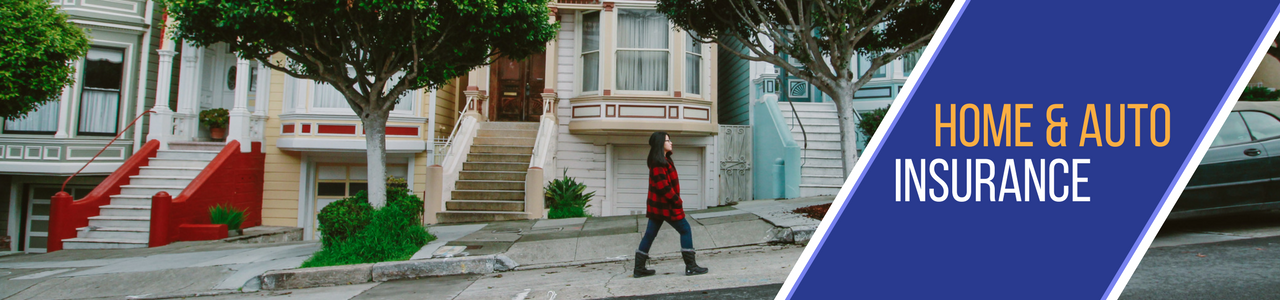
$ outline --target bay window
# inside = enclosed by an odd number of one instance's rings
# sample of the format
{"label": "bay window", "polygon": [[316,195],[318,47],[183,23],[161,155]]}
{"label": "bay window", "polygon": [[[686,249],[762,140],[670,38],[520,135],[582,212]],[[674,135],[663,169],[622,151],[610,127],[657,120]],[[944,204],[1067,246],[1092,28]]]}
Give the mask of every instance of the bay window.
{"label": "bay window", "polygon": [[582,48],[581,52],[582,70],[582,91],[586,92],[599,90],[600,66],[600,16],[600,12],[583,13],[582,28]]}
{"label": "bay window", "polygon": [[114,135],[117,129],[123,74],[124,51],[117,49],[91,47],[86,55],[85,60],[79,112],[78,133],[85,134]]}
{"label": "bay window", "polygon": [[617,89],[632,91],[668,91],[669,47],[669,26],[668,21],[664,15],[654,10],[644,10],[622,9],[618,10],[617,57]]}
{"label": "bay window", "polygon": [[[324,83],[316,82],[313,92],[312,103],[313,112],[331,112],[340,113],[353,112],[344,95],[331,85]],[[400,96],[392,111],[393,114],[412,114],[415,100],[414,94],[418,92],[417,90],[411,90]],[[398,75],[387,82],[388,89],[397,83],[401,74],[396,74]]]}

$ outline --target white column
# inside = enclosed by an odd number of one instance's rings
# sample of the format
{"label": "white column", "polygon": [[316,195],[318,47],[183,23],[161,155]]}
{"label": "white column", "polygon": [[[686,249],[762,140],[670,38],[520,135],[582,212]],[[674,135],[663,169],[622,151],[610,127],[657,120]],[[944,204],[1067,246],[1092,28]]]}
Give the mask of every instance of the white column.
{"label": "white column", "polygon": [[424,125],[426,130],[427,144],[428,145],[427,166],[435,165],[436,148],[436,123],[437,95],[438,89],[433,89],[429,94],[426,102],[428,103],[427,114],[427,123]]}
{"label": "white column", "polygon": [[258,80],[254,84],[256,85],[255,104],[251,119],[252,125],[250,128],[250,140],[254,141],[265,142],[265,123],[269,106],[271,99],[270,81],[271,71],[264,63],[259,62],[258,68],[253,71],[258,73]]}
{"label": "white column", "polygon": [[258,68],[252,71],[257,72],[258,81],[254,83],[256,85],[255,104],[253,115],[262,116],[266,116],[269,105],[270,97],[270,81],[271,69],[259,61]]}
{"label": "white column", "polygon": [[72,137],[68,134],[67,127],[70,122],[69,113],[71,103],[70,102],[70,98],[73,86],[78,84],[73,83],[64,86],[60,99],[59,112],[59,119],[57,125],[57,130],[54,136],[56,138],[68,138]]}
{"label": "white column", "polygon": [[170,85],[172,77],[172,72],[173,58],[177,52],[167,49],[162,49],[157,51],[159,55],[159,63],[156,84],[156,89],[155,104],[151,110],[155,112],[151,117],[149,132],[146,140],[160,140],[160,150],[168,150],[168,143],[173,131],[172,120],[173,122],[173,112],[168,106],[170,91]]}
{"label": "white column", "polygon": [[199,68],[202,58],[203,49],[190,44],[184,44],[182,53],[183,53],[179,78],[178,104],[175,112],[178,122],[175,127],[174,140],[187,141],[193,140],[197,137],[198,127],[197,118],[199,105],[198,100],[198,94],[200,90],[199,82],[200,78]]}
{"label": "white column", "polygon": [[250,117],[250,113],[247,108],[247,103],[249,83],[250,61],[242,59],[237,59],[236,68],[236,87],[235,92],[234,105],[229,114],[230,119],[229,121],[227,141],[235,140],[240,142],[241,153],[245,153],[250,152],[252,142],[249,138]]}

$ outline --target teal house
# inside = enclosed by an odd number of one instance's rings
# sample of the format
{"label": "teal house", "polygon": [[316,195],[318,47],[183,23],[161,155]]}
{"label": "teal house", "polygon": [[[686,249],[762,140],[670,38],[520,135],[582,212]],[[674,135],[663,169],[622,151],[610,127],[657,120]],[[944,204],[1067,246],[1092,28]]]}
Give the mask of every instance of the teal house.
{"label": "teal house", "polygon": [[[857,132],[840,132],[837,113],[833,100],[804,80],[791,75],[780,68],[767,63],[743,60],[728,52],[727,48],[743,49],[741,45],[722,45],[718,63],[720,125],[749,125],[752,130],[753,195],[755,199],[789,198],[837,194],[847,178],[842,166],[841,134],[853,134],[858,139],[859,151],[865,149],[868,138]],[[872,80],[856,93],[853,105],[857,111],[864,112],[889,106],[900,93],[922,51],[916,51],[874,71]],[[860,72],[866,72],[870,62],[861,57],[857,64]],[[790,60],[795,66],[801,66],[798,61]]]}

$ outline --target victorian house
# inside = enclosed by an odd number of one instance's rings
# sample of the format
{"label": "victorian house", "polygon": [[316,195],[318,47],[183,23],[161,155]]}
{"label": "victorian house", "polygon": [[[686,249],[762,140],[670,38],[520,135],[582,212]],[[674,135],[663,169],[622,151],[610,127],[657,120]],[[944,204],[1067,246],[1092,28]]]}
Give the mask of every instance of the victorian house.
{"label": "victorian house", "polygon": [[[43,252],[47,250],[51,208],[50,198],[61,189],[67,178],[79,171],[79,175],[67,182],[64,190],[77,198],[84,197],[109,174],[115,171],[144,144],[145,126],[128,127],[136,115],[151,107],[158,90],[156,83],[160,55],[155,51],[162,35],[163,14],[155,1],[139,0],[54,0],[49,2],[69,15],[68,21],[88,30],[90,48],[86,56],[73,62],[75,83],[64,88],[59,100],[43,105],[23,119],[6,121],[0,129],[0,192],[7,196],[0,205],[0,250]],[[113,143],[109,142],[121,131],[123,136]],[[96,160],[86,167],[86,162],[97,156]]]}
{"label": "victorian house", "polygon": [[[717,46],[698,43],[672,26],[651,1],[618,1],[564,0],[550,3],[553,22],[560,22],[559,36],[547,44],[546,51],[521,60],[504,59],[451,81],[438,89],[412,91],[401,98],[387,124],[387,172],[426,200],[427,224],[546,218],[543,191],[546,182],[566,175],[586,184],[595,194],[588,212],[595,216],[644,214],[647,183],[648,135],[660,130],[671,134],[686,209],[704,208],[747,199],[720,191],[727,182],[749,186],[747,169],[738,168],[723,177],[719,152],[750,147],[740,141],[722,141],[717,91]],[[146,247],[187,239],[190,227],[208,222],[207,207],[225,203],[250,212],[245,226],[268,225],[304,228],[306,239],[318,238],[316,215],[324,206],[367,188],[364,127],[342,97],[330,86],[292,77],[237,57],[222,45],[199,47],[159,36],[161,30],[139,25],[129,45],[95,47],[86,61],[116,61],[125,85],[115,85],[121,103],[117,112],[83,108],[96,105],[107,87],[73,87],[76,97],[64,97],[61,115],[6,127],[2,137],[11,138],[14,162],[72,160],[49,168],[48,177],[6,177],[12,190],[10,232],[17,206],[48,202],[60,181],[84,163],[75,159],[91,155],[142,111],[151,112],[74,181],[69,197],[53,199],[53,205],[25,210],[54,216],[48,249]],[[228,109],[229,121],[224,138],[200,122],[201,111]],[[15,135],[10,128],[18,128],[30,134]],[[113,119],[100,121],[99,114],[109,114]]]}

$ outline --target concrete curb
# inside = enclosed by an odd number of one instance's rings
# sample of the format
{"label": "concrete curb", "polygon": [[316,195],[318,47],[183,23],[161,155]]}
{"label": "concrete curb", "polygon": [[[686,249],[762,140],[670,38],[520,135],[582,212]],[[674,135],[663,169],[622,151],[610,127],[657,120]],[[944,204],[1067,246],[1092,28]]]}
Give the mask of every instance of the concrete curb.
{"label": "concrete curb", "polygon": [[[634,255],[625,255],[621,256],[580,261],[563,262],[521,265],[511,270],[513,271],[521,271],[542,269],[589,265],[629,261],[633,261]],[[767,242],[758,244],[750,244],[700,249],[695,250],[699,256],[715,254],[725,251],[730,251],[764,247],[769,246]],[[675,260],[681,259],[681,254],[677,252],[673,253],[654,254],[650,257],[650,261]]]}
{"label": "concrete curb", "polygon": [[519,264],[505,255],[501,254],[492,255],[422,260],[417,260],[377,263],[372,266],[372,280],[380,282],[401,279],[469,274],[483,274],[513,270]]}
{"label": "concrete curb", "polygon": [[259,276],[262,290],[272,290],[295,289],[328,286],[356,284],[374,281],[379,282],[401,279],[468,274],[485,274],[512,270],[518,267],[518,263],[503,254],[453,258],[402,261],[340,266],[270,271]]}
{"label": "concrete curb", "polygon": [[149,295],[129,296],[124,299],[131,300],[147,300],[170,299],[181,299],[201,297],[206,297],[221,296],[246,293],[244,292],[229,290],[224,290],[220,291],[214,290],[216,291],[211,291],[191,293],[177,293],[169,294]]}
{"label": "concrete curb", "polygon": [[812,237],[816,230],[816,226],[795,226],[793,227],[776,227],[767,233],[766,240],[771,243],[785,243],[801,245],[806,245]]}

